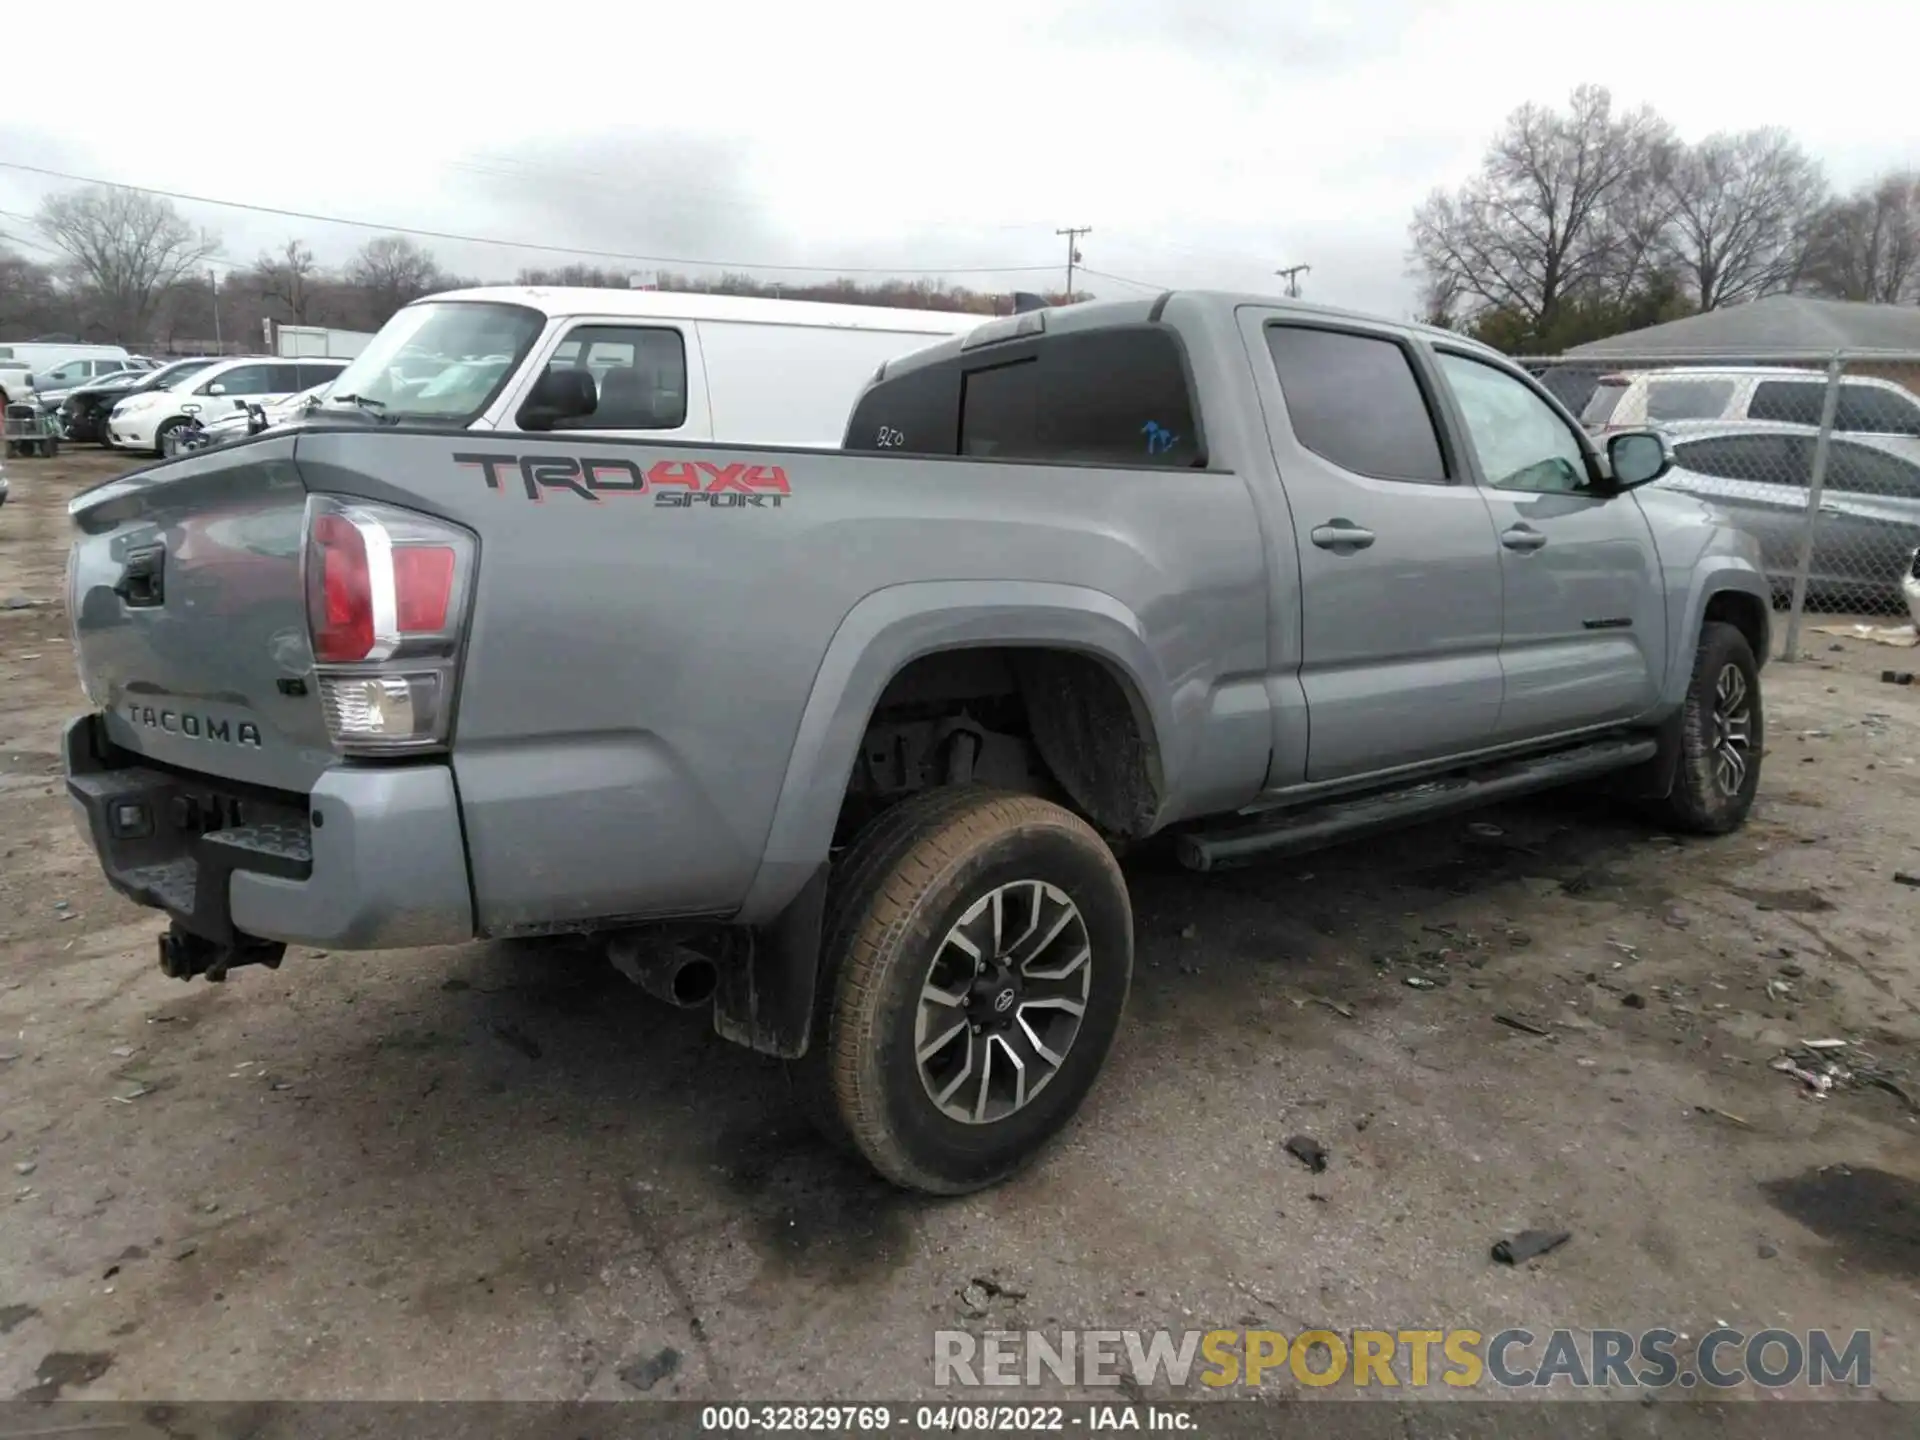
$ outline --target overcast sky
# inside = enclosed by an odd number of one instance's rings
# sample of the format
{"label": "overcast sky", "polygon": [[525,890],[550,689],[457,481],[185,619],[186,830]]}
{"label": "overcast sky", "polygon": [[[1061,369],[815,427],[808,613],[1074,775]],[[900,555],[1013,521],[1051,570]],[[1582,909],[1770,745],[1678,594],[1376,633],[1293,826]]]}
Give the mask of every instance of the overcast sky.
{"label": "overcast sky", "polygon": [[[1308,297],[1398,316],[1414,304],[1404,262],[1409,213],[1428,191],[1464,180],[1504,115],[1527,100],[1561,104],[1579,82],[1607,84],[1621,104],[1653,103],[1687,137],[1773,123],[1791,128],[1843,188],[1889,166],[1920,164],[1920,113],[1910,104],[1920,22],[1914,0],[1830,0],[1812,9],[1710,0],[1592,0],[1579,6],[1476,0],[1016,0],[634,3],[572,0],[499,12],[462,4],[134,6],[91,17],[84,64],[11,52],[0,110],[0,160],[289,210],[501,239],[739,265],[933,270],[980,289],[1060,284],[1061,225],[1093,226],[1080,245],[1098,294],[1141,293],[1124,282],[1271,289],[1276,265],[1306,263]],[[202,205],[181,206],[241,263],[296,234],[336,263],[370,236],[366,230]],[[520,266],[584,258],[431,241],[447,269],[506,279]],[[0,169],[0,232],[31,239],[25,216],[62,181]]]}

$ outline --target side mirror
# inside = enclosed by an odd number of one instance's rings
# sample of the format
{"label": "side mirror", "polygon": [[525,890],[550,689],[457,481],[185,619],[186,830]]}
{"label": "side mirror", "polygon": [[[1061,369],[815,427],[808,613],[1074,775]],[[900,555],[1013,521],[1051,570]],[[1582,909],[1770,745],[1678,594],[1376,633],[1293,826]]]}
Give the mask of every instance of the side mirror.
{"label": "side mirror", "polygon": [[550,369],[540,376],[518,414],[518,421],[522,429],[530,431],[551,430],[559,420],[583,417],[594,413],[597,406],[597,396],[593,379],[588,371],[576,369]]}
{"label": "side mirror", "polygon": [[1634,489],[1657,480],[1672,468],[1673,455],[1664,437],[1655,431],[1629,431],[1612,435],[1607,442],[1607,456],[1616,490],[1623,491]]}
{"label": "side mirror", "polygon": [[208,393],[212,395],[224,395],[226,392],[226,387],[224,383],[220,382],[214,382],[208,386]]}

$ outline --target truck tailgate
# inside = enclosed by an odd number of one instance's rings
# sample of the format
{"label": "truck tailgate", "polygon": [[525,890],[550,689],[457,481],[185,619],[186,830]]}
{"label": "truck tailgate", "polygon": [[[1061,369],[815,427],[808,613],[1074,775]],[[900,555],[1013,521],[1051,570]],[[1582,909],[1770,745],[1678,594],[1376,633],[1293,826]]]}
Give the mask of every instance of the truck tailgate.
{"label": "truck tailgate", "polygon": [[73,544],[68,599],[81,675],[115,745],[155,761],[251,784],[304,793],[334,758],[319,698],[310,689],[311,658],[302,589],[301,548],[306,489],[292,460],[292,439],[273,437],[152,467],[83,492],[69,506],[78,535]]}

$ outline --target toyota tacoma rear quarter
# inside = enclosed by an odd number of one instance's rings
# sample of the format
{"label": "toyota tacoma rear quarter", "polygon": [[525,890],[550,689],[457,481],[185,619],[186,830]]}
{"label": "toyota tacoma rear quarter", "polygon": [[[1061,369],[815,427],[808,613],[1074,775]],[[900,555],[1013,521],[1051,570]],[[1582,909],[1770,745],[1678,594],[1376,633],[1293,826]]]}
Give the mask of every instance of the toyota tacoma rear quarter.
{"label": "toyota tacoma rear quarter", "polygon": [[83,828],[116,889],[167,914],[161,965],[181,978],[279,962],[288,944],[344,951],[576,932],[603,936],[616,966],[665,1001],[710,1008],[720,1034],[790,1061],[820,1126],[899,1185],[956,1194],[1011,1174],[1067,1123],[1095,1081],[1122,1018],[1134,958],[1130,901],[1116,853],[1157,835],[1198,871],[1278,855],[1550,785],[1596,780],[1691,832],[1725,833],[1745,819],[1759,778],[1769,594],[1752,542],[1701,503],[1658,486],[1671,456],[1652,432],[1616,433],[1601,450],[1530,376],[1462,337],[1261,297],[1184,293],[1015,316],[884,366],[857,398],[839,451],[764,449],[546,429],[453,433],[401,414],[339,415],[135,471],[76,497],[69,602],[89,711],[65,732],[68,785]]}

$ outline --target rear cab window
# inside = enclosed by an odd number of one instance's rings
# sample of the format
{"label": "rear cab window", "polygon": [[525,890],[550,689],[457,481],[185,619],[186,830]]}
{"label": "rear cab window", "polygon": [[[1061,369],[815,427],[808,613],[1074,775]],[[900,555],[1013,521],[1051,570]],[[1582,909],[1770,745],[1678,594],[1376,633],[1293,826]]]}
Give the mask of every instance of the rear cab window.
{"label": "rear cab window", "polygon": [[582,324],[568,331],[548,364],[548,369],[585,369],[593,378],[597,406],[589,415],[560,419],[551,426],[556,430],[673,430],[686,424],[688,385],[685,339],[676,327],[603,324]]}
{"label": "rear cab window", "polygon": [[1205,450],[1184,355],[1174,332],[1160,325],[1144,324],[1059,333],[985,346],[907,370],[872,385],[854,406],[843,449],[1104,466],[1195,467],[1205,463]]}

